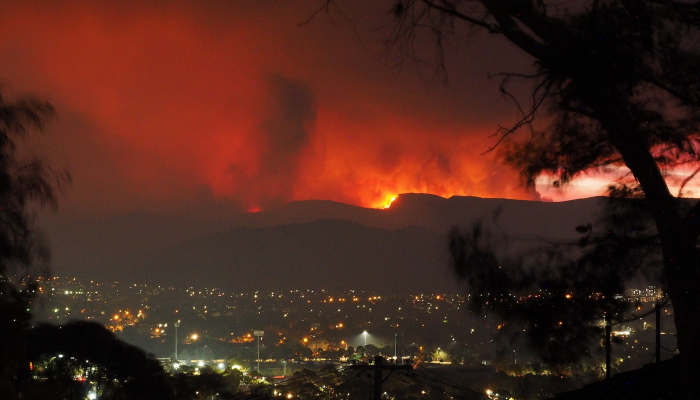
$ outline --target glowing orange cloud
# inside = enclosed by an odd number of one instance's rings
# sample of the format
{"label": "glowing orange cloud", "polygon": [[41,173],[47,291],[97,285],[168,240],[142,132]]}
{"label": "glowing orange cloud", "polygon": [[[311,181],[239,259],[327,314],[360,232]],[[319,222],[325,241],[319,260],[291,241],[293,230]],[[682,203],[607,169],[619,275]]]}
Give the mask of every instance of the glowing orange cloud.
{"label": "glowing orange cloud", "polygon": [[[537,195],[520,187],[517,174],[500,165],[491,154],[481,155],[492,142],[488,137],[498,122],[507,124],[514,107],[498,96],[497,83],[483,80],[484,71],[497,69],[504,61],[528,63],[489,49],[492,61],[467,52],[448,61],[451,82],[446,88],[428,81],[411,65],[399,73],[376,61],[380,51],[369,36],[358,39],[353,28],[323,17],[298,27],[314,11],[314,4],[302,8],[299,2],[139,2],[49,1],[6,5],[0,17],[0,75],[15,92],[35,92],[51,100],[61,116],[48,137],[34,148],[74,174],[74,186],[69,190],[68,208],[88,212],[116,212],[134,209],[173,210],[233,207],[253,212],[292,200],[327,199],[376,208],[388,206],[395,195],[407,192],[535,199]],[[366,15],[384,16],[382,6],[369,2],[348,11],[368,33],[380,21]]]}

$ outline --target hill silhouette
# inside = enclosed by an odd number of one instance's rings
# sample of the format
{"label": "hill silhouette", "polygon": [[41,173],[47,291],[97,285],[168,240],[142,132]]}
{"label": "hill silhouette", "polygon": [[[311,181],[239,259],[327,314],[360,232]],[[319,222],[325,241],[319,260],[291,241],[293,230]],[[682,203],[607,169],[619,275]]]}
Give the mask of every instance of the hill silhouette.
{"label": "hill silhouette", "polygon": [[527,243],[572,237],[577,224],[593,222],[604,198],[591,198],[558,203],[469,197],[444,198],[422,194],[403,194],[396,199],[388,210],[370,209],[329,201],[316,200],[291,202],[275,209],[254,213],[235,213],[225,218],[197,219],[141,212],[119,215],[100,221],[62,221],[58,217],[43,224],[53,252],[54,273],[107,281],[140,282],[165,285],[219,287],[232,289],[297,288],[378,290],[389,285],[394,292],[438,291],[455,291],[456,287],[450,271],[447,249],[447,233],[453,225],[468,226],[481,219],[502,235]]}

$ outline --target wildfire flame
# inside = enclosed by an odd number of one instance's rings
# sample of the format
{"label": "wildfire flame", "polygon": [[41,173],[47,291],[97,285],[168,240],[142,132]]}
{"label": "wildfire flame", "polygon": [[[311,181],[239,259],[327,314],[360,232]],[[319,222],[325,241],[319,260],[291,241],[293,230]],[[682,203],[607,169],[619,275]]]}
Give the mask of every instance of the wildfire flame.
{"label": "wildfire flame", "polygon": [[383,209],[387,209],[390,208],[391,204],[398,198],[396,196],[392,196],[390,200],[383,206]]}

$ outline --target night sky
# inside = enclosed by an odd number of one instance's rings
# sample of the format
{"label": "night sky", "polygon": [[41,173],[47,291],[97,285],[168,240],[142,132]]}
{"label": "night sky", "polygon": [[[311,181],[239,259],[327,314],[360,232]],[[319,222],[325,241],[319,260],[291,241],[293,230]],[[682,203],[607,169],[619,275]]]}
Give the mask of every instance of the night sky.
{"label": "night sky", "polygon": [[[436,73],[434,63],[419,64],[383,54],[391,1],[338,1],[344,12],[322,13],[300,27],[324,1],[248,1],[6,1],[0,16],[0,77],[8,94],[33,93],[49,100],[57,108],[58,120],[50,125],[46,136],[31,142],[32,151],[50,160],[57,169],[71,171],[74,183],[60,196],[60,214],[67,217],[98,218],[135,211],[196,215],[221,209],[251,211],[268,209],[292,200],[326,199],[367,207],[383,207],[395,194],[409,192],[522,199],[569,198],[601,194],[600,188],[590,189],[590,178],[562,193],[528,191],[520,186],[518,174],[498,162],[493,153],[482,155],[495,140],[491,135],[499,124],[507,125],[517,120],[515,105],[498,91],[499,79],[488,79],[488,73],[526,69],[532,62],[502,40],[461,30],[446,52],[446,76]],[[426,60],[436,60],[431,38],[418,38],[415,49]]]}

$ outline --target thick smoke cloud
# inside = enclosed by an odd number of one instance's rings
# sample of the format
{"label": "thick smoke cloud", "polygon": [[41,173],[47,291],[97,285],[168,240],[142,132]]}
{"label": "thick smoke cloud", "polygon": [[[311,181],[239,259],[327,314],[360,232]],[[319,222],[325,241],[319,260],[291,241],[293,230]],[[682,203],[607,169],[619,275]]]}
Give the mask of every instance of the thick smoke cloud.
{"label": "thick smoke cloud", "polygon": [[253,210],[277,205],[291,200],[298,180],[299,167],[311,141],[316,117],[316,104],[310,89],[304,85],[279,76],[274,76],[269,79],[269,99],[270,109],[266,111],[263,122],[259,125],[257,135],[260,140],[259,167],[252,177],[241,176],[242,166],[233,164],[230,168],[236,186],[247,192],[248,202]]}
{"label": "thick smoke cloud", "polygon": [[399,71],[381,63],[382,45],[377,27],[382,25],[391,2],[369,0],[346,2],[343,9],[355,22],[357,30],[343,17],[322,15],[300,28],[316,8],[315,2],[262,0],[248,2],[198,1],[113,1],[7,1],[0,16],[0,77],[14,93],[32,92],[50,99],[60,115],[46,138],[33,142],[34,150],[72,172],[75,181],[62,202],[63,214],[105,215],[138,210],[162,212],[197,212],[214,209],[250,210],[269,207],[288,200],[325,199],[378,208],[398,193],[411,192],[492,197],[533,198],[533,194],[520,187],[518,175],[500,166],[492,153],[481,155],[494,142],[489,136],[497,125],[511,121],[518,114],[512,103],[498,94],[498,82],[486,79],[486,73],[527,66],[531,61],[478,36],[461,52],[449,53],[445,63],[450,80],[446,88],[430,79],[412,63],[404,63]]}

